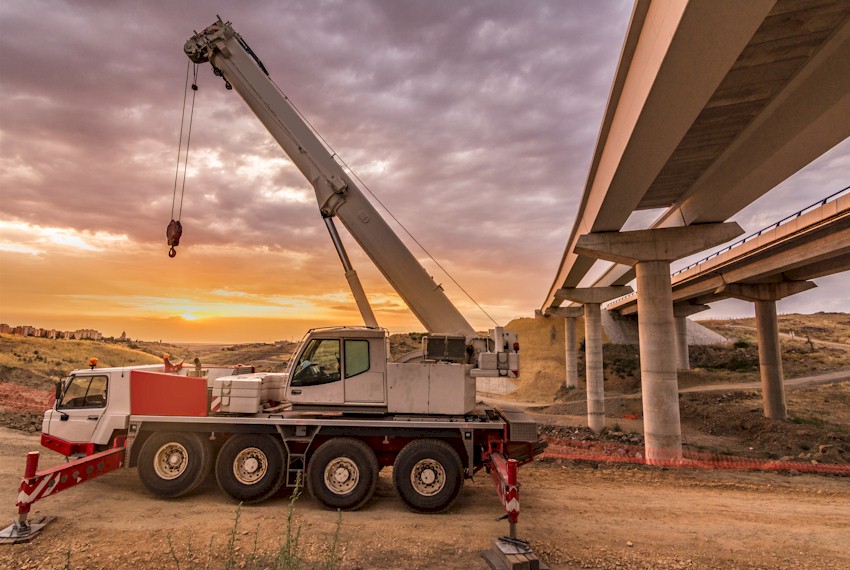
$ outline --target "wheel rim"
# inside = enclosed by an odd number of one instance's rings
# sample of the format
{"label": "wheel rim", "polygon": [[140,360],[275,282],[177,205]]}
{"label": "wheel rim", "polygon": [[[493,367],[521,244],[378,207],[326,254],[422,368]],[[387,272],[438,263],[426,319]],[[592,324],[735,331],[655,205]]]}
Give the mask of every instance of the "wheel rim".
{"label": "wheel rim", "polygon": [[156,473],[161,479],[168,480],[176,479],[186,471],[189,461],[189,455],[186,448],[181,444],[174,442],[169,442],[160,447],[157,451],[154,458],[154,469]]}
{"label": "wheel rim", "polygon": [[355,462],[348,458],[344,457],[339,457],[329,462],[324,471],[324,478],[325,486],[333,493],[339,495],[346,495],[355,489],[359,481],[359,469]]}
{"label": "wheel rim", "polygon": [[254,447],[242,449],[235,458],[233,464],[233,472],[236,479],[241,483],[247,485],[251,485],[256,483],[263,479],[268,469],[268,459],[263,451]]}
{"label": "wheel rim", "polygon": [[413,489],[418,493],[424,496],[432,496],[437,494],[445,487],[446,481],[446,474],[442,465],[437,461],[430,458],[426,458],[416,463],[411,471],[410,479]]}

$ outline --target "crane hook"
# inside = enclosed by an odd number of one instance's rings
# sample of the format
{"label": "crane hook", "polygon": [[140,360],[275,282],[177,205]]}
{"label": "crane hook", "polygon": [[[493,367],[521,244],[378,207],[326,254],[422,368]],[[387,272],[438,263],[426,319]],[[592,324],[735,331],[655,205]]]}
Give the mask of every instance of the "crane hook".
{"label": "crane hook", "polygon": [[180,221],[172,219],[168,225],[166,231],[167,243],[170,247],[168,254],[170,258],[176,257],[176,252],[175,247],[179,245],[179,242],[182,235],[182,225]]}

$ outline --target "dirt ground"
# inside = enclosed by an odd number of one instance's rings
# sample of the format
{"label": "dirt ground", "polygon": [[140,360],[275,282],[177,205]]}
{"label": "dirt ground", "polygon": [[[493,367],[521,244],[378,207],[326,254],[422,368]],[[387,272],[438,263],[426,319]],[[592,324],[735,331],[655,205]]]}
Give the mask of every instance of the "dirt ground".
{"label": "dirt ground", "polygon": [[[531,541],[536,553],[553,568],[850,568],[850,481],[845,477],[664,469],[636,466],[606,466],[547,460],[521,468],[522,508],[518,535]],[[233,531],[237,508],[210,480],[196,495],[173,501],[159,500],[145,492],[134,469],[122,470],[37,503],[32,514],[58,516],[41,535],[29,544],[0,546],[0,567],[13,569],[70,568],[224,568],[226,545]],[[507,523],[494,521],[502,510],[489,478],[483,473],[466,484],[459,500],[447,513],[429,516],[410,513],[393,494],[389,469],[384,469],[375,498],[362,511],[343,513],[339,539],[340,568],[414,568],[487,569],[480,553],[494,537],[507,533]],[[278,551],[285,531],[289,500],[282,496],[261,505],[241,508],[235,536],[236,566]],[[4,523],[12,522],[18,481],[26,451],[38,449],[38,436],[0,427],[0,493]],[[320,563],[333,537],[338,514],[321,508],[306,493],[296,502],[295,521],[300,526],[305,558]],[[43,451],[42,467],[61,460],[60,456]]]}
{"label": "dirt ground", "polygon": [[[850,568],[850,477],[714,470],[665,469],[629,464],[582,463],[549,459],[520,469],[522,506],[518,535],[530,541],[536,553],[552,568]],[[0,569],[83,568],[271,568],[285,538],[290,501],[284,496],[241,510],[218,490],[212,478],[193,496],[167,502],[147,494],[133,468],[113,473],[35,504],[32,516],[49,515],[58,517],[30,544],[0,546]],[[765,459],[850,464],[850,355],[843,335],[813,348],[800,338],[783,339],[789,421],[766,420],[761,410],[756,351],[750,329],[731,327],[738,338],[734,346],[693,348],[693,370],[680,376],[683,437],[688,448]],[[482,473],[466,485],[457,503],[446,513],[429,516],[410,513],[394,495],[389,468],[383,471],[375,498],[361,511],[342,514],[335,569],[405,568],[487,569],[480,554],[496,536],[507,534],[507,523],[494,520],[503,512],[488,475]],[[0,528],[12,522],[16,512],[14,502],[27,451],[42,450],[41,470],[64,459],[40,447],[37,434],[50,393],[49,370],[29,370],[33,366],[49,367],[70,356],[49,352],[47,345],[7,351],[0,378]],[[524,362],[522,400],[537,403],[528,410],[556,438],[598,437],[586,430],[584,390],[563,390],[563,328],[523,320]],[[632,446],[642,443],[639,364],[635,347],[606,345],[606,437]],[[300,528],[302,568],[323,568],[337,528],[337,513],[323,509],[305,493],[296,502],[293,530]],[[253,362],[263,369],[282,366],[286,358],[278,345],[191,348],[206,351],[203,361]],[[825,379],[825,370],[842,377]],[[179,358],[192,354],[173,351]]]}

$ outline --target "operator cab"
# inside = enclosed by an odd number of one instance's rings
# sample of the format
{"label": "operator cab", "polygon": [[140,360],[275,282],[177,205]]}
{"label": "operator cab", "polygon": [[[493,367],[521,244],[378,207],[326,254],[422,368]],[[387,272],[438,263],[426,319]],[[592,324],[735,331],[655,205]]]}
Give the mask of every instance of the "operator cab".
{"label": "operator cab", "polygon": [[383,409],[386,405],[385,375],[387,355],[387,332],[383,329],[360,327],[343,327],[311,330],[302,342],[288,372],[290,380],[286,392],[286,399],[296,405],[320,405],[362,407]]}

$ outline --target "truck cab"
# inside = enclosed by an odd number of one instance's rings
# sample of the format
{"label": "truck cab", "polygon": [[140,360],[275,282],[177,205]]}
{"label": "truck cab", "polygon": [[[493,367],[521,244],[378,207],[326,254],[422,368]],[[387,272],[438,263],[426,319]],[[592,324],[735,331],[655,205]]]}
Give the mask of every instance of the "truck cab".
{"label": "truck cab", "polygon": [[51,409],[46,410],[43,418],[41,442],[43,446],[66,456],[87,455],[107,448],[113,441],[116,435],[126,434],[133,409],[131,394],[133,381],[144,382],[148,373],[158,375],[192,377],[203,379],[209,390],[217,378],[253,371],[253,367],[227,366],[203,368],[199,366],[185,368],[164,363],[150,365],[98,368],[94,365],[88,369],[75,370],[67,377],[57,382],[56,401]]}
{"label": "truck cab", "polygon": [[42,445],[67,456],[79,454],[91,454],[94,450],[111,443],[113,434],[127,429],[130,410],[129,375],[131,369],[158,372],[164,371],[164,364],[115,368],[96,368],[76,370],[58,383],[55,406],[45,412],[42,428]]}

